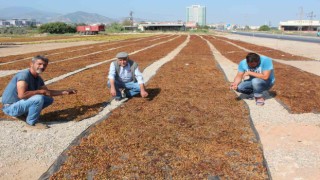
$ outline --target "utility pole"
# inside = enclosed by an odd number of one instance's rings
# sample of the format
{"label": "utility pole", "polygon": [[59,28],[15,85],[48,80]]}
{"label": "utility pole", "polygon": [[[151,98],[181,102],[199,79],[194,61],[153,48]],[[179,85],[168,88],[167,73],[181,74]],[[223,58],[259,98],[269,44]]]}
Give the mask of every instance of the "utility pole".
{"label": "utility pole", "polygon": [[308,16],[306,16],[310,18],[310,22],[309,31],[312,31],[313,30],[312,26],[313,18],[317,16],[315,15],[314,15],[313,11],[309,13],[308,12]]}
{"label": "utility pole", "polygon": [[304,14],[303,7],[300,7],[299,20],[300,27],[299,25],[298,30],[300,35],[301,35],[302,27],[302,21],[304,17]]}

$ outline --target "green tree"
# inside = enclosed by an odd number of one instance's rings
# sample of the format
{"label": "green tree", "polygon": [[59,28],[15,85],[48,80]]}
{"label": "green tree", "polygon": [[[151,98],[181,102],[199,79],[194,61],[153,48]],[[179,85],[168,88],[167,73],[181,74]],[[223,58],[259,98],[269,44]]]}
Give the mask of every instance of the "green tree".
{"label": "green tree", "polygon": [[132,23],[129,19],[125,19],[124,21],[123,19],[122,25],[125,26],[131,26],[132,24]]}
{"label": "green tree", "polygon": [[259,27],[259,31],[270,31],[270,27],[266,25],[261,26]]}
{"label": "green tree", "polygon": [[108,32],[119,32],[124,31],[124,27],[120,24],[115,22],[111,24],[106,30]]}
{"label": "green tree", "polygon": [[71,33],[75,33],[76,31],[76,27],[73,25],[69,25],[65,23],[61,22],[52,22],[54,23],[49,23],[41,25],[39,28],[39,32],[42,33],[58,34]]}

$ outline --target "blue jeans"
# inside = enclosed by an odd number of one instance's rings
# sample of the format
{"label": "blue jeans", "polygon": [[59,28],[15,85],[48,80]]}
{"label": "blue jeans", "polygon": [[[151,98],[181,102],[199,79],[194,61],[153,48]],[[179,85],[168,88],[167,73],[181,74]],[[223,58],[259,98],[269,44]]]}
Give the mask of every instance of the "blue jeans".
{"label": "blue jeans", "polygon": [[254,94],[254,97],[263,97],[263,91],[269,90],[273,85],[269,80],[265,80],[258,78],[254,78],[250,80],[246,80],[242,82],[238,85],[237,91],[244,94]]}
{"label": "blue jeans", "polygon": [[[117,98],[121,98],[121,93],[119,89],[121,88],[125,88],[126,89],[126,93],[127,97],[131,97],[136,95],[140,93],[140,85],[136,82],[130,81],[132,82],[123,83],[125,82],[120,82],[115,80],[116,97]],[[107,84],[108,88],[112,87],[110,86],[110,82],[109,80]]]}
{"label": "blue jeans", "polygon": [[35,95],[27,99],[23,99],[17,102],[10,105],[6,106],[3,107],[3,112],[8,115],[10,116],[14,116],[15,117],[25,115],[27,114],[26,122],[30,125],[34,125],[38,121],[40,114],[42,110],[43,109],[47,107],[53,103],[53,98],[48,96],[40,95]]}

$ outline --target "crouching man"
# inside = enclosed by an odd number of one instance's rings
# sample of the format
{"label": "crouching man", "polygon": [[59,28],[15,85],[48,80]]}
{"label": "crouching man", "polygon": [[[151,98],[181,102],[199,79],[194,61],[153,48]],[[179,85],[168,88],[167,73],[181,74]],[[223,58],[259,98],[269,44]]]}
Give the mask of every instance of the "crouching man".
{"label": "crouching man", "polygon": [[135,95],[140,93],[141,97],[145,97],[149,96],[145,89],[144,84],[143,77],[136,62],[130,60],[128,54],[125,52],[121,52],[116,55],[117,60],[113,61],[110,65],[109,73],[108,78],[109,79],[108,84],[108,88],[110,88],[110,94],[118,101],[125,97],[130,97],[135,96]]}
{"label": "crouching man", "polygon": [[235,90],[241,93],[249,95],[253,95],[256,101],[256,105],[263,106],[265,103],[265,99],[263,95],[263,92],[268,90],[274,85],[275,81],[274,70],[272,60],[271,58],[265,56],[261,56],[255,53],[247,53],[246,59],[242,60],[238,66],[238,72],[234,80],[231,84],[230,88]]}
{"label": "crouching man", "polygon": [[50,128],[45,124],[39,123],[38,121],[42,110],[52,104],[53,100],[52,96],[72,94],[76,93],[76,90],[71,89],[67,90],[49,90],[45,85],[43,80],[40,76],[41,73],[44,72],[47,67],[49,61],[46,57],[38,55],[32,58],[29,69],[23,70],[19,72],[14,76],[6,87],[2,96],[3,112],[8,115],[14,117],[25,117],[26,123],[31,126],[41,129]]}

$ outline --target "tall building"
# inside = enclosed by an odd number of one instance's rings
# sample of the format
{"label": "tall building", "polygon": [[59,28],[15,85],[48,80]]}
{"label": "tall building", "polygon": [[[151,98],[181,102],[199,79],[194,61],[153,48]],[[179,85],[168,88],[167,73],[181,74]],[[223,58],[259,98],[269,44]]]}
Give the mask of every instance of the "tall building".
{"label": "tall building", "polygon": [[200,26],[205,26],[206,24],[206,7],[204,6],[197,5],[193,5],[191,6],[186,8],[186,22],[189,23],[196,23]]}

